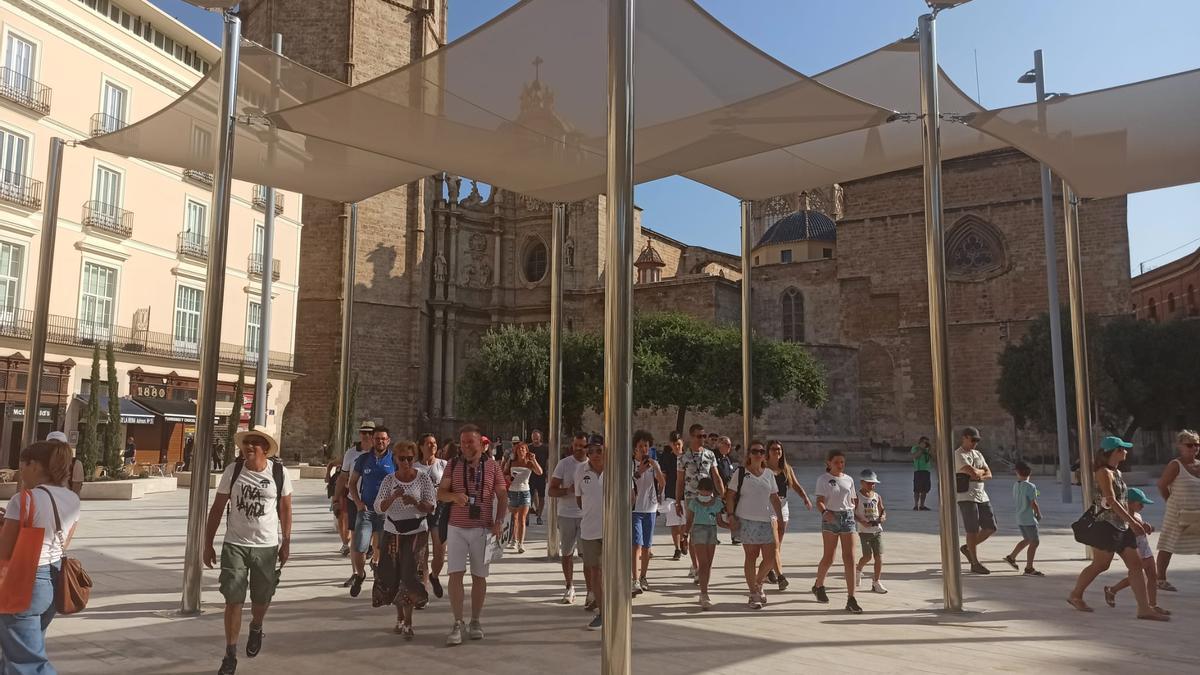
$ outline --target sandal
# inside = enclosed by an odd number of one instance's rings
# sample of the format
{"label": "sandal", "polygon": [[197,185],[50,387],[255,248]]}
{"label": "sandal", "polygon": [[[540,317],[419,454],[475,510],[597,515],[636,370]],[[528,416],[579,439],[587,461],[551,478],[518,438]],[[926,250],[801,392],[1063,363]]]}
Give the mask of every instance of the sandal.
{"label": "sandal", "polygon": [[1031,567],[1026,567],[1023,573],[1026,576],[1044,577],[1045,575],[1044,573]]}
{"label": "sandal", "polygon": [[1112,587],[1104,586],[1103,589],[1104,598],[1107,605],[1114,608],[1116,607],[1116,593]]}
{"label": "sandal", "polygon": [[1136,618],[1143,620],[1158,621],[1163,622],[1170,621],[1170,617],[1153,611],[1148,614],[1138,614]]}
{"label": "sandal", "polygon": [[1161,590],[1174,592],[1178,589],[1165,579],[1160,579],[1157,583],[1157,588]]}
{"label": "sandal", "polygon": [[1170,616],[1171,612],[1167,610],[1156,605],[1151,607],[1152,610],[1161,615],[1166,616]]}
{"label": "sandal", "polygon": [[1087,605],[1085,601],[1081,598],[1075,599],[1077,598],[1068,597],[1067,602],[1078,611],[1083,612],[1094,612],[1094,609]]}

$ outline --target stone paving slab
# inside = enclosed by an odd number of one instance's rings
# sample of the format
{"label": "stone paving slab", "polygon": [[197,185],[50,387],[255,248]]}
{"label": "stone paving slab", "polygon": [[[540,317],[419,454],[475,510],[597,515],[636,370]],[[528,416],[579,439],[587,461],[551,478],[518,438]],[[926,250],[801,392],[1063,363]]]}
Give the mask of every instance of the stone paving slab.
{"label": "stone paving slab", "polygon": [[[1125,591],[1116,610],[1104,606],[1099,589],[1123,576],[1116,566],[1097,581],[1088,597],[1097,612],[1083,615],[1069,608],[1064,599],[1084,561],[1068,527],[1082,507],[1058,503],[1058,484],[1041,476],[1044,519],[1039,564],[1047,578],[1024,578],[999,561],[1019,538],[1013,522],[1010,479],[998,478],[990,488],[1001,530],[982,550],[994,573],[986,577],[964,574],[965,614],[943,613],[936,512],[911,512],[910,473],[903,467],[880,470],[889,517],[885,539],[887,595],[859,593],[862,615],[844,613],[844,581],[836,566],[828,581],[832,603],[820,606],[808,592],[819,556],[818,520],[793,498],[783,560],[792,587],[785,593],[768,591],[770,603],[761,612],[746,609],[740,547],[718,546],[711,592],[716,608],[701,613],[684,561],[670,562],[670,538],[660,525],[650,577],[655,589],[634,600],[634,672],[661,675],[680,673],[847,672],[866,668],[881,673],[1045,672],[1142,673],[1197,672],[1191,636],[1200,613],[1200,557],[1176,557],[1170,574],[1180,593],[1164,593],[1160,603],[1175,612],[1168,624],[1134,620],[1132,595]],[[544,561],[544,527],[531,526],[529,551],[493,566],[483,623],[487,639],[449,650],[441,645],[451,622],[447,600],[436,600],[416,617],[416,639],[408,644],[392,633],[392,608],[371,609],[369,582],[358,599],[350,599],[340,583],[349,575],[348,562],[337,554],[338,543],[320,480],[297,481],[293,553],[268,617],[264,650],[257,659],[240,658],[239,673],[329,674],[334,670],[463,673],[599,672],[600,634],[584,630],[590,616],[578,606],[560,606],[560,565]],[[213,673],[222,655],[221,601],[215,570],[204,573],[204,613],[196,619],[172,616],[179,603],[186,509],[185,489],[132,502],[85,502],[83,519],[72,546],[97,583],[90,608],[80,615],[56,619],[49,630],[50,656],[61,673]],[[1151,523],[1161,522],[1161,503],[1146,510]],[[807,487],[819,472],[804,467],[799,478]]]}

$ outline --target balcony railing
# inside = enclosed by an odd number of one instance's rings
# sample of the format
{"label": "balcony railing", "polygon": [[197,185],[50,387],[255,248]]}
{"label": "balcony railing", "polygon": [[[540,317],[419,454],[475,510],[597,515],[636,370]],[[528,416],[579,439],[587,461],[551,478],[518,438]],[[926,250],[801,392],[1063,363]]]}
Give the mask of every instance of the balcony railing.
{"label": "balcony railing", "polygon": [[[253,189],[252,202],[253,207],[265,212],[266,208],[267,194],[267,188],[260,185],[255,185]],[[275,190],[274,209],[276,215],[282,214],[284,210],[284,205],[283,194],[279,191]]]}
{"label": "balcony railing", "polygon": [[[264,270],[264,262],[261,254],[252,253],[248,257],[247,267],[248,275],[261,278]],[[280,259],[272,259],[272,280],[279,280],[280,276]]]}
{"label": "balcony railing", "polygon": [[201,259],[207,259],[208,255],[208,238],[199,234],[188,232],[181,232],[177,237],[177,252],[182,256],[186,256]]}
{"label": "balcony railing", "polygon": [[91,136],[94,137],[121,130],[126,126],[126,122],[122,119],[105,113],[96,113],[91,116]]}
{"label": "balcony railing", "polygon": [[6,171],[0,171],[0,200],[12,204],[31,210],[37,210],[41,208],[43,183],[22,175]]}
{"label": "balcony railing", "polygon": [[7,67],[0,67],[0,96],[40,115],[46,115],[50,112],[51,96],[52,92],[51,88],[17,71]]}
{"label": "balcony railing", "polygon": [[132,235],[133,213],[110,204],[94,200],[85,202],[83,209],[83,226],[105,233],[123,238],[127,238]]}
{"label": "balcony railing", "polygon": [[[115,351],[130,354],[139,354],[191,362],[197,361],[198,355],[194,346],[179,344],[171,334],[119,326],[99,326],[93,322],[50,314],[47,341],[52,344],[90,348],[98,342],[103,345],[111,339]],[[31,339],[33,316],[32,309],[0,313],[0,338]],[[249,368],[257,364],[258,354],[240,345],[221,343],[219,359],[221,363],[235,367],[243,364]],[[270,368],[277,371],[294,372],[293,354],[272,351],[269,355]]]}
{"label": "balcony railing", "polygon": [[192,182],[206,186],[211,187],[213,182],[213,175],[212,173],[191,169],[183,169],[183,178]]}

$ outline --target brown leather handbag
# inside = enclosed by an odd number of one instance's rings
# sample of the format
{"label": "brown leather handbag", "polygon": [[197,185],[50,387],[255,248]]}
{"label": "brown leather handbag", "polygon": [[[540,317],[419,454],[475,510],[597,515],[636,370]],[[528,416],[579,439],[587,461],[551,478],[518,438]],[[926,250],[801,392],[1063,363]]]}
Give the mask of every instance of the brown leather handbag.
{"label": "brown leather handbag", "polygon": [[88,602],[93,583],[90,577],[79,560],[66,555],[66,539],[64,534],[58,509],[51,492],[44,487],[39,486],[50,498],[55,519],[56,535],[63,551],[58,581],[55,585],[55,605],[58,613],[66,615],[77,613],[85,608]]}

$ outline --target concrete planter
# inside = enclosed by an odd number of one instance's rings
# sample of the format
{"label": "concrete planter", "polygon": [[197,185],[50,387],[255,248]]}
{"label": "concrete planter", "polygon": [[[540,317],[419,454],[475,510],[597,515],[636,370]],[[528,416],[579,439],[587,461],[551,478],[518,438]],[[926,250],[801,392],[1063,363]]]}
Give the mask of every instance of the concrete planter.
{"label": "concrete planter", "polygon": [[[174,475],[178,482],[178,487],[190,487],[192,471],[179,471]],[[222,473],[210,473],[209,488],[211,490],[215,490],[221,478]]]}
{"label": "concrete planter", "polygon": [[[156,477],[139,479],[96,482],[84,482],[80,497],[84,500],[127,500],[140,499],[147,494],[174,491],[178,485],[175,477]],[[9,499],[17,492],[17,483],[0,483],[0,499]]]}
{"label": "concrete planter", "polygon": [[289,471],[294,471],[298,473],[298,478],[303,479],[324,479],[325,475],[326,467],[322,465],[321,466],[305,465],[303,464],[295,467],[289,467]]}

